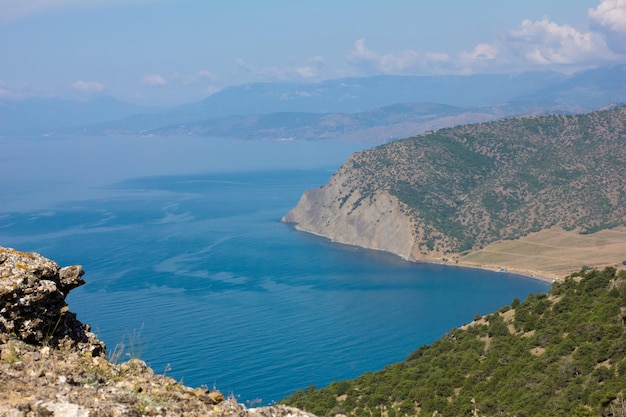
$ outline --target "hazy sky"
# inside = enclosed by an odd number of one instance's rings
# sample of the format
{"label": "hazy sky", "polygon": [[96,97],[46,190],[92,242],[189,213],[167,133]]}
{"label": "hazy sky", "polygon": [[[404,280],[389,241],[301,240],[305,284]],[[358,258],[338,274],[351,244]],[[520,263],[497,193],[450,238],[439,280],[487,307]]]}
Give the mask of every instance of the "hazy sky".
{"label": "hazy sky", "polygon": [[310,1],[248,0],[0,0],[0,97],[28,97],[33,96],[87,98],[101,94],[140,104],[170,105],[199,100],[227,86],[260,81],[313,81],[350,76],[381,74],[461,74],[477,72],[517,72],[526,70],[549,69],[567,72],[605,64],[626,62],[626,0],[314,0]]}

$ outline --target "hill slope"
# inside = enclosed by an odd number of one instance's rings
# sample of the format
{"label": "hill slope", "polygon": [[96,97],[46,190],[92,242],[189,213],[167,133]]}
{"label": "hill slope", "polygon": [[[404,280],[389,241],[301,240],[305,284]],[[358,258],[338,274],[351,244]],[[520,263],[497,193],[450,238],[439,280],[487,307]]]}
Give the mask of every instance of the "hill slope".
{"label": "hill slope", "polygon": [[383,145],[352,155],[324,187],[306,192],[296,207],[284,217],[283,221],[296,223],[298,229],[322,235],[340,242],[393,252],[411,260],[431,260],[444,257],[453,258],[472,253],[493,242],[518,239],[532,233],[556,227],[585,234],[624,225],[626,218],[626,107],[574,116],[557,115],[512,119],[439,130],[415,137]]}
{"label": "hill slope", "polygon": [[532,294],[522,303],[517,300],[493,314],[477,318],[469,325],[453,330],[431,345],[422,347],[409,355],[406,361],[387,366],[383,371],[365,374],[355,380],[336,382],[319,391],[312,387],[295,393],[283,402],[320,415],[345,414],[349,416],[377,417],[384,416],[429,416],[434,415],[457,416],[481,415],[534,416],[626,416],[626,408],[626,272],[607,268],[572,275],[563,282],[555,284],[549,294]]}

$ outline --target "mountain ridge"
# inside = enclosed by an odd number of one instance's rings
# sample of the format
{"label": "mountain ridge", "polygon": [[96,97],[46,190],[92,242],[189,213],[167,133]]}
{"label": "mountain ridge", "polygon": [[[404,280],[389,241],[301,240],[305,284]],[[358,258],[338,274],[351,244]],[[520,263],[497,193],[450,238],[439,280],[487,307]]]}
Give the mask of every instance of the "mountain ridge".
{"label": "mountain ridge", "polygon": [[[259,83],[228,87],[200,101],[164,109],[146,109],[102,97],[83,102],[52,100],[0,100],[0,132],[5,135],[138,135],[142,136],[167,135],[196,135],[271,140],[290,138],[296,140],[342,139],[357,140],[361,137],[380,143],[421,133],[427,130],[512,116],[560,112],[579,113],[594,110],[611,103],[622,102],[626,96],[626,88],[622,81],[626,75],[626,64],[589,70],[569,75],[553,72],[528,72],[517,74],[490,74],[419,76],[387,75],[345,78],[311,83]],[[383,110],[393,110],[400,102],[423,106],[427,103],[457,107],[457,113],[468,113],[459,119],[447,120],[447,109],[430,114],[431,124],[415,123],[409,119],[424,117],[424,112],[400,110],[398,115],[404,115],[405,121],[394,121],[393,113],[375,125],[365,119]]]}
{"label": "mountain ridge", "polygon": [[[613,109],[572,116],[558,115],[517,118],[432,131],[423,135],[378,146],[352,155],[323,187],[306,192],[296,207],[283,217],[284,222],[295,223],[297,229],[325,236],[338,242],[393,252],[409,260],[428,261],[449,259],[455,261],[497,242],[514,240],[555,226],[585,234],[624,225],[626,221],[626,185],[623,180],[626,175],[626,106]],[[389,229],[388,223],[405,225]]]}

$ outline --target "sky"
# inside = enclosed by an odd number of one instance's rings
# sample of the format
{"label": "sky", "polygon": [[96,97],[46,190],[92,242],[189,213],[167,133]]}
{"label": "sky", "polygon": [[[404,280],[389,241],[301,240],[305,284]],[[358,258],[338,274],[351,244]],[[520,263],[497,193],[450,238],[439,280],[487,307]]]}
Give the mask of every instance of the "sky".
{"label": "sky", "polygon": [[12,0],[0,0],[0,99],[20,99],[32,97],[50,97],[82,100],[104,95],[144,106],[171,106],[200,100],[228,86],[257,82],[314,82],[328,79],[383,74],[431,75],[435,74],[516,73],[532,70],[554,70],[567,73],[600,66],[626,62],[626,0],[319,0]]}

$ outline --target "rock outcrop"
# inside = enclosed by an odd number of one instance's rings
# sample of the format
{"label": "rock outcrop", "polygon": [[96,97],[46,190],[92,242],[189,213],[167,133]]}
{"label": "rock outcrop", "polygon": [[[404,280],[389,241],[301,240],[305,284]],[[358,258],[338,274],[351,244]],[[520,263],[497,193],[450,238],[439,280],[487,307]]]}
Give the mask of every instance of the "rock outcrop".
{"label": "rock outcrop", "polygon": [[0,342],[5,343],[11,338],[33,345],[48,345],[55,348],[62,346],[68,348],[75,347],[83,352],[88,352],[93,356],[101,355],[105,347],[90,330],[89,326],[83,325],[69,309],[65,301],[69,291],[84,284],[82,267],[78,265],[60,268],[58,264],[35,253],[24,253],[12,249],[0,248]]}
{"label": "rock outcrop", "polygon": [[139,416],[308,417],[312,415],[291,407],[278,406],[249,409],[233,399],[227,399],[218,391],[188,387],[164,375],[157,375],[140,359],[135,358],[123,363],[114,363],[106,357],[105,345],[69,309],[65,299],[70,290],[84,284],[82,267],[78,266],[61,268],[54,262],[38,254],[20,252],[13,249],[0,247],[0,416],[15,417],[86,417]]}
{"label": "rock outcrop", "polygon": [[407,215],[403,203],[383,189],[364,196],[359,189],[357,181],[351,175],[345,164],[343,168],[333,175],[329,183],[320,188],[306,191],[301,198],[297,206],[283,217],[281,221],[295,224],[296,229],[326,237],[336,242],[395,253],[406,259],[411,258],[415,239],[411,218]]}

